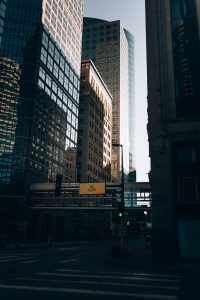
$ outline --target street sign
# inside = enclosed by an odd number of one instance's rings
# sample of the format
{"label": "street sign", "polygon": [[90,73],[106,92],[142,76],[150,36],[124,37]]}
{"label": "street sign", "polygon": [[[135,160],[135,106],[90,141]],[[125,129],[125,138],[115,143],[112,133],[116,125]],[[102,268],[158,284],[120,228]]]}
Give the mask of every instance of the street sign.
{"label": "street sign", "polygon": [[98,195],[102,194],[101,195],[105,194],[105,182],[101,182],[103,183],[80,183],[79,194],[82,195]]}

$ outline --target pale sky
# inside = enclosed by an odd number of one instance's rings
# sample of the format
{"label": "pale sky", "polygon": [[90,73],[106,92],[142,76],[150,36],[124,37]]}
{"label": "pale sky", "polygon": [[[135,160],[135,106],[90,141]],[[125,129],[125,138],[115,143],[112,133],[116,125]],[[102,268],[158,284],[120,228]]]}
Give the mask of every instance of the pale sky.
{"label": "pale sky", "polygon": [[121,20],[124,28],[125,28],[133,34],[135,38],[135,115],[135,151],[136,149],[135,157],[137,176],[137,181],[148,181],[148,173],[150,169],[150,166],[148,154],[148,141],[146,128],[147,122],[147,90],[146,67],[146,44],[145,21],[145,0],[84,0],[84,16],[98,18],[108,20],[108,21]]}

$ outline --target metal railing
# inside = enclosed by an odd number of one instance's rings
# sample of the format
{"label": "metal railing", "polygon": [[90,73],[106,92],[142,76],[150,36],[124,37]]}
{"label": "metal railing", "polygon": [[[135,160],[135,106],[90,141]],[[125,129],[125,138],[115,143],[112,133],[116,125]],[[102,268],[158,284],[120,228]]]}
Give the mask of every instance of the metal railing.
{"label": "metal railing", "polygon": [[[43,198],[37,197],[39,198],[32,198],[31,201],[31,205],[32,207],[43,208],[47,207],[56,208],[71,208],[75,207],[84,208],[116,208],[118,202],[115,197],[94,197],[90,198],[86,197],[74,197],[70,198],[62,197],[48,198],[41,197]],[[144,199],[139,197],[133,200],[134,199],[125,200],[125,207],[129,208],[133,207],[144,206],[151,206],[151,200],[150,198],[146,198]]]}

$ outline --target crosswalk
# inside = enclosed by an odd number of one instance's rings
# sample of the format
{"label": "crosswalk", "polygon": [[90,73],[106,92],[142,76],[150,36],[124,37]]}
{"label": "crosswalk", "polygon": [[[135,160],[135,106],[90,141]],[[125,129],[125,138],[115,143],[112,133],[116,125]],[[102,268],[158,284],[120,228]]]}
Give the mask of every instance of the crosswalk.
{"label": "crosswalk", "polygon": [[20,276],[16,277],[12,283],[6,284],[0,281],[0,289],[8,289],[28,291],[63,293],[63,294],[90,295],[113,297],[121,298],[144,299],[175,300],[180,298],[177,297],[182,275],[171,275],[159,273],[122,272],[104,271],[96,271],[71,268],[59,268],[59,266],[51,271],[49,271],[32,273],[27,277]]}
{"label": "crosswalk", "polygon": [[119,299],[124,298],[128,299],[167,300],[200,300],[200,294],[199,277],[187,276],[183,273],[168,273],[161,271],[151,269],[151,271],[133,272],[130,267],[127,269],[124,263],[116,267],[112,264],[105,265],[105,270],[103,265],[99,264],[93,266],[93,261],[84,256],[73,253],[66,255],[66,251],[59,251],[52,249],[45,250],[21,251],[0,252],[0,293],[7,294],[13,293],[10,298],[5,296],[6,300],[10,300],[15,293],[24,293],[28,295],[33,294],[45,294],[49,295],[49,299],[63,299],[67,297],[71,299],[81,299],[84,295],[89,299],[99,300],[102,296],[107,300]]}

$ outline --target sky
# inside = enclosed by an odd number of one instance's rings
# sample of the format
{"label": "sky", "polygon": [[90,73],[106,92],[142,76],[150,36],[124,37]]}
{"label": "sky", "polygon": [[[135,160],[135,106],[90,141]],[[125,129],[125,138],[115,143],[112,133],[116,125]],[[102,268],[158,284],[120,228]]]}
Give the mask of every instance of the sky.
{"label": "sky", "polygon": [[145,0],[84,0],[84,16],[98,18],[108,20],[108,21],[121,20],[124,28],[125,28],[133,34],[135,38],[135,116],[135,161],[137,173],[137,181],[148,181],[148,173],[150,169],[147,132],[146,130],[147,120],[147,95],[146,62],[146,42],[145,19]]}

